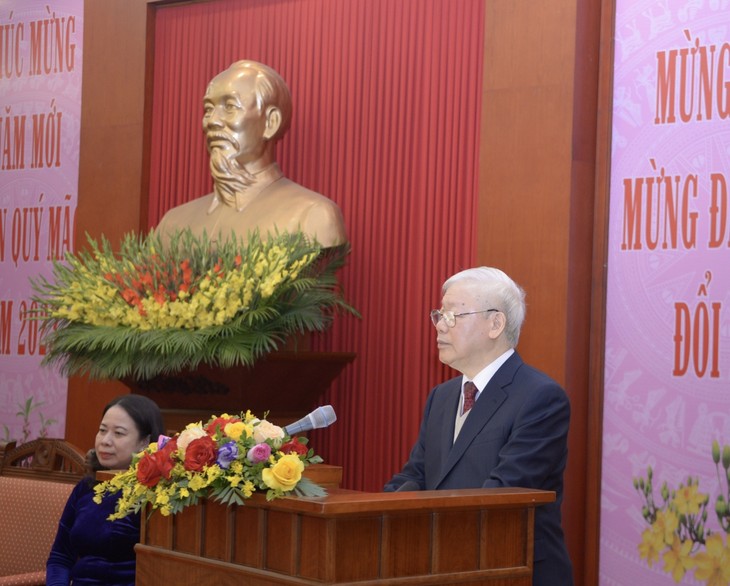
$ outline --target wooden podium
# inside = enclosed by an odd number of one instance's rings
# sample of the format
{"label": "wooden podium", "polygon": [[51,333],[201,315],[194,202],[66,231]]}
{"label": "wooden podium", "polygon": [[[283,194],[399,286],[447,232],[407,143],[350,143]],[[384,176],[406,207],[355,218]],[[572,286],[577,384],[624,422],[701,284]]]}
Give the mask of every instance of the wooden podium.
{"label": "wooden podium", "polygon": [[208,500],[175,516],[164,517],[156,512],[146,520],[143,515],[141,542],[137,546],[137,586],[157,586],[161,584],[195,584],[199,586],[240,586],[345,584],[362,586],[375,584],[400,585],[427,584],[437,586],[448,584],[502,586],[532,586],[534,509],[555,499],[553,492],[513,488],[389,493],[368,493],[331,489],[328,497],[313,499],[290,497],[267,502],[263,495],[255,495],[242,506],[225,507]]}

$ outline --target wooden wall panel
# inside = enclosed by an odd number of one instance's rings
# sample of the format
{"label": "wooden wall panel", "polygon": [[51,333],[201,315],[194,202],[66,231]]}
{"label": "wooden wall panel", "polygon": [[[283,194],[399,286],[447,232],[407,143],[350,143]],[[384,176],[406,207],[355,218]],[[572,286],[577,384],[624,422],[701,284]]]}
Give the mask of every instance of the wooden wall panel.
{"label": "wooden wall panel", "polygon": [[[146,3],[142,0],[86,0],[84,14],[84,38],[79,190],[75,222],[75,240],[77,249],[84,246],[87,232],[95,238],[103,234],[116,242],[125,233],[139,228],[140,222],[144,127],[145,75]],[[69,381],[66,428],[66,439],[84,449],[91,448],[103,406],[113,397],[129,391],[122,383],[92,382],[83,377],[72,377]]]}
{"label": "wooden wall panel", "polygon": [[551,0],[537,5],[529,0],[488,0],[486,17],[480,184],[477,254],[478,263],[502,268],[524,287],[527,293],[527,317],[518,349],[525,360],[551,375],[564,385],[571,399],[572,417],[563,511],[566,536],[578,585],[585,572],[587,430],[589,387],[589,342],[596,132],[600,1],[589,3],[572,0]]}
{"label": "wooden wall panel", "polygon": [[587,450],[586,478],[584,490],[586,498],[584,572],[584,585],[598,584],[599,566],[603,420],[606,304],[609,208],[609,195],[613,82],[614,29],[616,0],[603,0],[599,12],[599,54],[597,71],[598,83],[596,114],[596,157],[594,177],[595,195],[592,226],[594,243],[590,273],[592,290],[590,320],[588,328],[590,354],[589,358],[588,409],[586,421]]}

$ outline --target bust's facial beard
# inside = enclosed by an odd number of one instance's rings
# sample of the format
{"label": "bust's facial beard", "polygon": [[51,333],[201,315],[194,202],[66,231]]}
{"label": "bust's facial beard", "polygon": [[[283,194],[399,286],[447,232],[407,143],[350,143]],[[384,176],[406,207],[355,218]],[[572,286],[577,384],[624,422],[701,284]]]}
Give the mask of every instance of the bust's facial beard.
{"label": "bust's facial beard", "polygon": [[236,149],[221,147],[212,147],[210,154],[210,169],[214,184],[214,189],[220,201],[232,207],[236,207],[236,194],[243,194],[255,181],[254,176],[241,166],[235,158]]}

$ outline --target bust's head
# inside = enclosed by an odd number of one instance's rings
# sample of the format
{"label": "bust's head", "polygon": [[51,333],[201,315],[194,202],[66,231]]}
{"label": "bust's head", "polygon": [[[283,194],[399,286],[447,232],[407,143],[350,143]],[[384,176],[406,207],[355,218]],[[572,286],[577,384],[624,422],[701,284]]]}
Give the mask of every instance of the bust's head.
{"label": "bust's head", "polygon": [[292,105],[290,92],[284,80],[271,67],[252,61],[238,61],[212,79],[208,86],[203,100],[204,108],[203,124],[209,152],[221,149],[252,172],[273,162],[275,144],[288,130],[291,119]]}

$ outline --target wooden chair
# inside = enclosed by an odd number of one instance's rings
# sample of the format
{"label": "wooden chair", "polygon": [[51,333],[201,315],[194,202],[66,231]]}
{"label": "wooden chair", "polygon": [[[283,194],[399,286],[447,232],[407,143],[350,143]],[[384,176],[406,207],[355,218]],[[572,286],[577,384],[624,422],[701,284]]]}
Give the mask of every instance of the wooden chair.
{"label": "wooden chair", "polygon": [[62,439],[41,438],[18,446],[13,442],[0,442],[0,516],[2,527],[0,534],[0,586],[11,585],[45,585],[45,571],[46,561],[58,527],[58,523],[67,500],[73,488],[86,474],[86,455],[76,447]]}
{"label": "wooden chair", "polygon": [[76,484],[86,473],[86,454],[73,445],[62,439],[40,438],[18,446],[13,442],[0,442],[0,476],[25,477],[41,480],[49,480]]}

